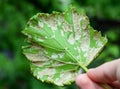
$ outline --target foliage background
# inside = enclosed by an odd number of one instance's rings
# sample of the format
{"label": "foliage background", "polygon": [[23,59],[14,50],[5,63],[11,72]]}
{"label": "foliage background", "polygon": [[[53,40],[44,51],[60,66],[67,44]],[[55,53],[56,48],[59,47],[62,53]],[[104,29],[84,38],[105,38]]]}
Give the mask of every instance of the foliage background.
{"label": "foliage background", "polygon": [[42,83],[38,80],[35,79],[32,75],[29,70],[29,63],[26,59],[22,53],[21,47],[24,43],[24,40],[25,36],[21,34],[21,30],[22,30],[29,19],[32,16],[39,12],[51,13],[53,11],[63,11],[71,4],[72,4],[77,7],[80,8],[80,7],[85,9],[88,16],[89,16],[91,24],[94,28],[100,31],[102,31],[102,33],[107,35],[109,41],[103,51],[89,67],[95,67],[103,63],[120,57],[120,0],[0,0],[0,89],[77,89],[76,85],[75,84],[69,85],[71,86],[59,87],[55,86],[51,84]]}

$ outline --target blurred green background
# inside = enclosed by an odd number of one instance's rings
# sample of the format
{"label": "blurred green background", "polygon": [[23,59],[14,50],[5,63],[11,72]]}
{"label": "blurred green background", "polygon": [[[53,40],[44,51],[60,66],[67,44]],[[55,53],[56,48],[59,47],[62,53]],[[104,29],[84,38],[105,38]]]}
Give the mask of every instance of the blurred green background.
{"label": "blurred green background", "polygon": [[106,34],[108,38],[109,41],[103,51],[89,67],[95,67],[105,62],[113,60],[120,57],[120,0],[0,0],[0,89],[77,89],[76,85],[75,84],[69,85],[71,86],[59,87],[55,86],[51,84],[42,83],[38,80],[35,79],[32,75],[29,70],[29,61],[27,61],[25,57],[22,53],[21,46],[24,45],[24,40],[25,36],[21,34],[21,30],[22,30],[29,19],[32,16],[39,12],[51,13],[53,11],[58,11],[62,12],[63,11],[71,4],[79,8],[84,8],[86,12],[90,19],[91,25],[96,29],[100,31],[102,31],[103,35]]}

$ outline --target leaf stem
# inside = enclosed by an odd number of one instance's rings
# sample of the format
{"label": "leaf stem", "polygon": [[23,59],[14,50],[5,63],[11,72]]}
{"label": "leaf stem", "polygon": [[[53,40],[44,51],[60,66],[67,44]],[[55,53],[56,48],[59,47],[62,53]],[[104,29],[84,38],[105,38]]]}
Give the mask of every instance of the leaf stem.
{"label": "leaf stem", "polygon": [[88,70],[89,69],[85,66],[83,64],[82,66],[80,62],[79,65],[86,73]]}

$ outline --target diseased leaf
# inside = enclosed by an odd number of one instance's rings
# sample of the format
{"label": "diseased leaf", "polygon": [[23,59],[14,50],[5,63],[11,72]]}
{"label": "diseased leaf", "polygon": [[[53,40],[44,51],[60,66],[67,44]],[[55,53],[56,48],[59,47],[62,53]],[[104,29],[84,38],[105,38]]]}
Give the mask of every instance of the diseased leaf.
{"label": "diseased leaf", "polygon": [[27,58],[31,61],[31,70],[34,76],[38,79],[44,82],[44,81],[53,83],[57,85],[62,86],[66,84],[70,84],[74,81],[76,76],[81,69],[86,70],[86,66],[90,64],[92,61],[98,54],[106,43],[107,41],[106,37],[102,37],[100,32],[97,31],[93,29],[90,25],[88,18],[85,14],[83,10],[79,10],[73,7],[69,7],[66,11],[62,13],[58,12],[54,12],[50,14],[39,13],[31,18],[22,32],[29,37],[26,40],[30,45],[23,47],[23,52]]}

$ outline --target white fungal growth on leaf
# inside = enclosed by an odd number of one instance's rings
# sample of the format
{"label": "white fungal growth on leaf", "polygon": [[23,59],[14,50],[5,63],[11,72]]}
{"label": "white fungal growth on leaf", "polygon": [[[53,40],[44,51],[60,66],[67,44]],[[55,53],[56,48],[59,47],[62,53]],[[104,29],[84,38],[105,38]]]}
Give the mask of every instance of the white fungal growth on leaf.
{"label": "white fungal growth on leaf", "polygon": [[62,38],[64,35],[64,31],[62,30],[60,30]]}
{"label": "white fungal growth on leaf", "polygon": [[58,54],[59,58],[63,58],[64,54],[65,53],[60,53]]}
{"label": "white fungal growth on leaf", "polygon": [[73,34],[71,34],[68,39],[68,42],[73,45],[75,42],[75,38],[74,40]]}
{"label": "white fungal growth on leaf", "polygon": [[53,53],[51,57],[53,59],[54,59],[58,58],[58,54]]}
{"label": "white fungal growth on leaf", "polygon": [[44,24],[39,21],[38,24],[39,27],[43,28],[44,25],[42,25]]}
{"label": "white fungal growth on leaf", "polygon": [[[75,7],[70,6],[66,11],[61,13],[59,12],[54,12],[50,14],[44,13],[39,13],[31,18],[29,22],[27,24],[25,28],[26,29],[22,31],[24,35],[28,36],[27,40],[25,41],[30,44],[28,45],[27,43],[27,46],[23,47],[23,52],[27,58],[30,62],[31,66],[31,71],[35,77],[43,82],[49,82],[59,86],[62,86],[70,84],[75,81],[75,77],[77,76],[78,72],[81,74],[84,69],[86,72],[87,67],[100,52],[101,50],[107,42],[107,38],[103,36],[102,37],[100,32],[96,31],[90,26],[88,18],[85,14],[83,10],[74,8]],[[37,24],[33,23],[37,21]]]}

